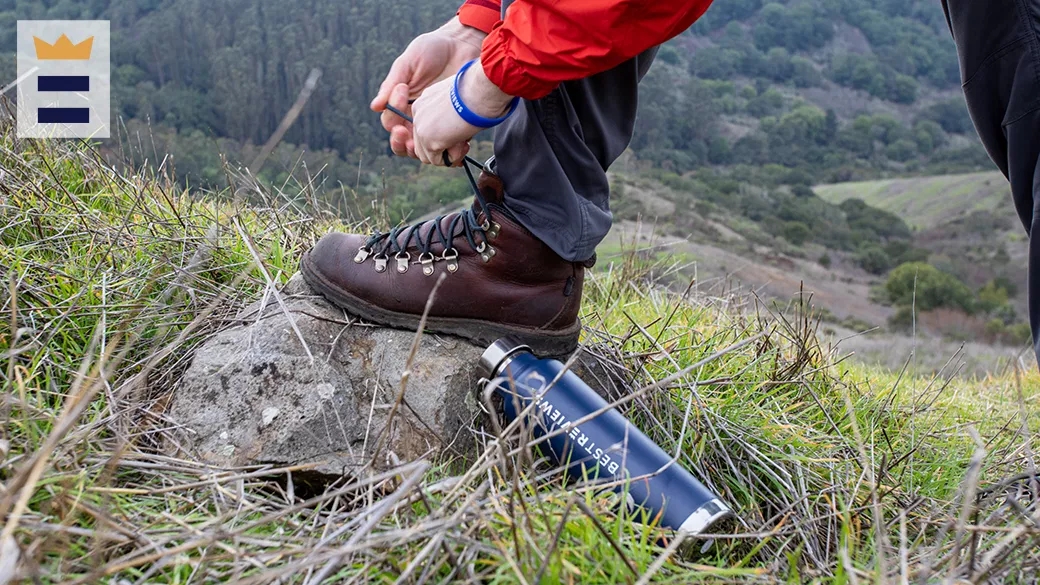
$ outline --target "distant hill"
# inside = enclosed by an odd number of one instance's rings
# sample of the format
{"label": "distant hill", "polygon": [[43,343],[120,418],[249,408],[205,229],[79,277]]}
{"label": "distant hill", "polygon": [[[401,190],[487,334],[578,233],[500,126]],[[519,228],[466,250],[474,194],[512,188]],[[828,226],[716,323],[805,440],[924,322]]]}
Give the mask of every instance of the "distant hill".
{"label": "distant hill", "polygon": [[1011,294],[1012,303],[1020,315],[1026,315],[1025,272],[1028,262],[1025,232],[1015,213],[1007,181],[1000,173],[994,172],[872,181],[815,186],[813,190],[821,198],[836,205],[851,199],[859,199],[874,207],[893,213],[915,228],[913,239],[914,245],[931,251],[930,262],[956,275],[970,285],[977,288],[995,278],[1001,278],[1013,284],[1017,294]]}
{"label": "distant hill", "polygon": [[[959,69],[955,48],[939,3],[929,0],[794,0],[783,2],[738,0],[715,3],[691,30],[661,49],[661,66],[650,73],[639,123],[651,127],[638,134],[634,146],[642,157],[681,172],[708,164],[717,166],[778,164],[805,170],[821,183],[871,179],[888,174],[944,174],[991,169],[977,140],[961,94]],[[657,120],[672,120],[670,127]]]}
{"label": "distant hill", "polygon": [[913,227],[924,230],[938,227],[946,223],[976,212],[988,212],[1014,215],[1014,210],[1007,180],[997,171],[978,173],[843,183],[816,186],[813,191],[822,199],[835,204],[854,198],[860,199],[870,205],[896,214]]}

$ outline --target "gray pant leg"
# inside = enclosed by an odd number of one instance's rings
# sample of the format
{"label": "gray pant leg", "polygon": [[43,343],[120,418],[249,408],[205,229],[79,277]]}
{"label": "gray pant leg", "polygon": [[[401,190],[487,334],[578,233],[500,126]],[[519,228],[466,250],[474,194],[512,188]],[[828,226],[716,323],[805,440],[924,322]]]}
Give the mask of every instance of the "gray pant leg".
{"label": "gray pant leg", "polygon": [[[638,84],[651,65],[656,52],[654,48],[608,71],[581,80],[566,82],[542,99],[523,102],[514,114],[497,129],[495,140],[496,173],[502,178],[506,193],[506,206],[525,227],[567,260],[582,261],[589,259],[610,228],[612,219],[608,201],[610,189],[605,170],[624,152],[631,140],[636,113]],[[503,4],[503,15],[510,2],[506,0]]]}
{"label": "gray pant leg", "polygon": [[1016,210],[1029,237],[1028,298],[1035,353],[1040,361],[1040,0],[942,0],[957,47],[968,107],[977,130],[991,158],[1009,180]]}

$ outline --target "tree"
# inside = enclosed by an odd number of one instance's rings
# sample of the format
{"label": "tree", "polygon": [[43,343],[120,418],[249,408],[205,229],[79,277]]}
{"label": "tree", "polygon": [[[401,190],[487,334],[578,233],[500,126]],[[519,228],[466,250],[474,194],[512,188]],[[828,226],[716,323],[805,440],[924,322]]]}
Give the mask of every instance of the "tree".
{"label": "tree", "polygon": [[963,97],[959,96],[930,105],[920,116],[919,120],[930,120],[938,123],[945,132],[956,134],[967,134],[974,131],[974,126],[969,114]]}
{"label": "tree", "polygon": [[905,162],[910,160],[917,156],[917,143],[908,139],[899,139],[888,146],[885,150],[886,157],[897,162]]}
{"label": "tree", "polygon": [[801,222],[795,222],[791,221],[784,224],[781,234],[787,240],[795,246],[800,247],[811,238],[812,232],[808,226]]}
{"label": "tree", "polygon": [[891,272],[886,283],[885,288],[890,300],[896,305],[902,307],[915,307],[920,311],[929,311],[940,307],[957,308],[969,313],[974,313],[976,303],[971,290],[954,276],[925,263],[907,263],[898,267]]}
{"label": "tree", "polygon": [[796,87],[802,88],[815,87],[821,85],[823,78],[813,62],[806,58],[799,56],[791,57],[790,63],[791,67],[790,78],[794,83]]}
{"label": "tree", "polygon": [[750,100],[747,107],[748,113],[758,118],[775,115],[782,111],[784,103],[784,98],[782,94],[774,88],[769,88],[765,92]]}
{"label": "tree", "polygon": [[892,101],[903,104],[913,104],[916,100],[919,87],[918,83],[914,78],[907,75],[897,74],[889,81],[888,97]]}
{"label": "tree", "polygon": [[862,268],[871,274],[880,275],[888,271],[891,267],[891,259],[884,249],[874,243],[863,247],[856,255],[856,261]]}

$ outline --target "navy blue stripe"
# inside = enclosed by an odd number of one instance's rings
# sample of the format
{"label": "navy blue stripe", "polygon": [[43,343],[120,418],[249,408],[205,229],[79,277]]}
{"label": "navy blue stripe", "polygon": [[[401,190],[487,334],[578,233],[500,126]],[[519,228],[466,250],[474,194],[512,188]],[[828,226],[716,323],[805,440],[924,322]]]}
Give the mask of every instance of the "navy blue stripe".
{"label": "navy blue stripe", "polygon": [[90,78],[87,76],[38,76],[38,91],[43,92],[90,92]]}
{"label": "navy blue stripe", "polygon": [[89,123],[89,108],[40,108],[38,111],[38,123],[43,124],[53,123],[70,124],[82,124]]}

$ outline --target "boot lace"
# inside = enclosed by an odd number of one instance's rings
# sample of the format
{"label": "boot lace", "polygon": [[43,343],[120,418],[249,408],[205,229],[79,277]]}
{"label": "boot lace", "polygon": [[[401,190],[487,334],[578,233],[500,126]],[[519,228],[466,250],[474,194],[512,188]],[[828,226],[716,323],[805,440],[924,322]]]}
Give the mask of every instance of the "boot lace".
{"label": "boot lace", "polygon": [[[398,272],[403,273],[407,271],[412,259],[409,248],[417,248],[419,252],[418,263],[422,265],[424,274],[430,277],[434,272],[434,262],[438,260],[445,261],[449,272],[457,272],[459,253],[453,242],[460,235],[464,235],[467,244],[488,262],[495,253],[488,240],[497,235],[498,225],[493,222],[490,207],[481,193],[471,167],[486,170],[483,164],[466,155],[463,166],[484,221],[479,223],[477,214],[472,207],[457,213],[444,229],[443,220],[448,214],[414,224],[399,226],[386,233],[376,231],[359,249],[354,261],[359,264],[372,257],[378,272],[384,272],[391,257],[396,260]],[[435,241],[444,249],[438,258],[432,251]],[[430,223],[434,224],[422,235],[423,228]]]}

